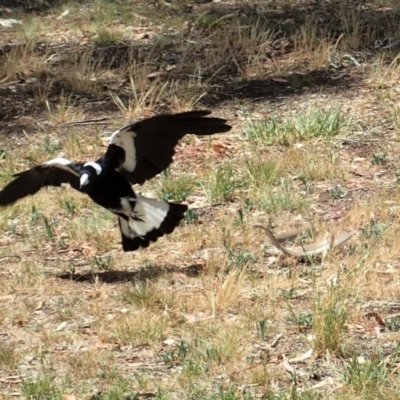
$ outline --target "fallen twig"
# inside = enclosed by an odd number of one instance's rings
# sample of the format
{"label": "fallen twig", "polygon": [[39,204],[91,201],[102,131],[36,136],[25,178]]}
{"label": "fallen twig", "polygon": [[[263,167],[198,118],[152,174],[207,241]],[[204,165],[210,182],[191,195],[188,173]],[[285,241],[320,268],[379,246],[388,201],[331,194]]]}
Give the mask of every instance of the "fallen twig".
{"label": "fallen twig", "polygon": [[91,119],[66,123],[61,124],[61,126],[66,127],[78,125],[93,125],[98,124],[111,123],[107,117],[101,117],[103,118]]}

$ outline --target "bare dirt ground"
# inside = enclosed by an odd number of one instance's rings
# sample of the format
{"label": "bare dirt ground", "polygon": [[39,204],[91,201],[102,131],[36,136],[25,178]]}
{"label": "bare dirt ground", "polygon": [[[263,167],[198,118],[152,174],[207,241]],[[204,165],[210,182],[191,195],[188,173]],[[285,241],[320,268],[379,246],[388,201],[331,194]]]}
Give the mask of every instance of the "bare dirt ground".
{"label": "bare dirt ground", "polygon": [[[100,137],[131,121],[158,113],[206,108],[229,120],[233,131],[211,139],[186,137],[179,146],[171,170],[136,190],[157,197],[189,203],[190,209],[183,226],[143,251],[122,253],[116,219],[71,188],[49,189],[0,211],[0,393],[3,399],[214,399],[397,399],[400,388],[398,369],[400,298],[399,164],[398,160],[400,119],[399,6],[396,1],[282,1],[160,2],[96,0],[79,2],[0,2],[0,188],[10,181],[12,174],[51,158],[62,156],[77,160],[96,159],[106,148]],[[262,224],[277,233],[307,224],[312,224],[312,231],[283,246],[299,246],[349,231],[353,236],[340,248],[318,256],[301,258],[270,254],[269,238],[253,224]]]}

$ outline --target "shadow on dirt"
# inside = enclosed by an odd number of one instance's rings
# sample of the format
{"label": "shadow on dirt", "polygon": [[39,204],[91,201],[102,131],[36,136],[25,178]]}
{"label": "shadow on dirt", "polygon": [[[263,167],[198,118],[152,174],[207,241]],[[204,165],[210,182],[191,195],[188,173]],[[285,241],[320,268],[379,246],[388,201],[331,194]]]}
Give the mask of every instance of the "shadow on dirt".
{"label": "shadow on dirt", "polygon": [[130,282],[134,283],[139,282],[144,282],[148,280],[155,280],[164,275],[174,273],[179,273],[191,278],[199,276],[204,267],[204,264],[194,264],[187,267],[171,266],[162,266],[156,265],[147,267],[137,271],[111,271],[76,273],[75,274],[69,273],[55,276],[61,279],[74,281],[75,282],[91,282],[93,283],[97,281],[108,283]]}
{"label": "shadow on dirt", "polygon": [[29,13],[32,12],[43,12],[54,6],[62,3],[62,0],[0,0],[0,7],[6,7],[12,9],[19,9]]}
{"label": "shadow on dirt", "polygon": [[203,98],[201,104],[207,107],[216,107],[220,104],[226,101],[250,101],[254,103],[262,101],[269,101],[278,103],[289,96],[300,95],[305,92],[333,92],[338,91],[345,92],[360,82],[359,77],[344,70],[338,71],[332,71],[329,69],[320,69],[307,72],[302,74],[298,73],[291,74],[283,79],[279,78],[252,79],[244,80],[236,85],[232,85],[227,82],[221,82],[218,91],[209,93]]}
{"label": "shadow on dirt", "polygon": [[[308,34],[315,44],[319,39],[340,40],[349,44],[348,52],[354,61],[353,65],[328,65],[324,68],[312,69],[305,64],[292,66],[290,72],[283,77],[268,71],[267,63],[262,77],[244,78],[241,68],[249,55],[236,55],[222,69],[217,65],[215,70],[210,69],[200,78],[207,83],[206,94],[197,105],[201,107],[217,107],[227,101],[270,101],[279,102],[283,98],[307,92],[317,92],[348,91],[361,80],[358,66],[362,65],[366,58],[385,53],[388,62],[398,54],[396,48],[381,46],[375,49],[377,41],[398,37],[398,21],[400,17],[400,6],[382,7],[363,1],[333,1],[280,2],[279,7],[273,2],[244,3],[240,2],[201,4],[189,0],[185,3],[193,6],[181,8],[185,14],[207,38],[216,30],[223,31],[233,24],[239,24],[240,28],[253,29],[256,35],[261,30],[274,32],[275,44],[266,47],[261,57],[279,64],[293,49],[295,37]],[[182,44],[192,38],[181,31],[176,41],[162,41],[156,51],[150,40],[136,40],[129,43],[121,42],[102,47],[78,46],[50,50],[62,58],[68,59],[73,51],[74,57],[90,53],[91,65],[97,64],[111,70],[130,65],[134,62],[143,62],[151,51],[154,71],[164,70],[167,65],[171,72],[158,78],[161,85],[168,81],[177,83],[176,96],[179,97],[179,90],[186,90],[193,78],[193,71],[184,66],[203,58],[210,49],[206,40],[198,45],[192,54],[183,54]],[[97,93],[77,93],[59,74],[65,65],[55,63],[41,74],[53,80],[49,95],[49,105],[57,104],[62,96],[71,96],[76,105],[84,103],[86,112],[113,112],[117,109],[110,96],[114,91],[124,101],[129,98],[129,77],[125,77],[126,84],[113,89],[105,82],[98,82]],[[39,77],[33,77],[36,83],[32,85],[19,76],[11,91],[7,86],[0,87],[0,129],[8,122],[17,128],[19,116],[36,115],[45,110],[45,105],[36,100]],[[171,5],[155,11],[160,20],[182,5],[171,0]],[[59,4],[59,1],[19,0],[15,4]],[[1,61],[7,57],[7,48],[3,46]],[[37,52],[49,51],[42,44]],[[15,1],[0,0],[0,4],[8,4]],[[313,31],[306,33],[305,27]],[[287,40],[283,46],[281,39]]]}

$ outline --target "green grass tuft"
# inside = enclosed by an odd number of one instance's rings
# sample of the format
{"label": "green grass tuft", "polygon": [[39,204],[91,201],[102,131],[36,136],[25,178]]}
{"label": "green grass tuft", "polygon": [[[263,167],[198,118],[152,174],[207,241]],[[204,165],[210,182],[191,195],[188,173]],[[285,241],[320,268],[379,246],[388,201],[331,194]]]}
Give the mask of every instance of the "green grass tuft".
{"label": "green grass tuft", "polygon": [[280,116],[273,112],[269,118],[265,120],[254,120],[247,118],[244,134],[246,138],[256,145],[261,147],[266,145],[279,144],[289,146],[298,141],[306,141],[315,138],[320,138],[329,140],[340,134],[346,134],[352,120],[342,115],[341,107],[332,107],[327,110],[319,108],[310,108],[304,111],[298,112],[290,116]]}

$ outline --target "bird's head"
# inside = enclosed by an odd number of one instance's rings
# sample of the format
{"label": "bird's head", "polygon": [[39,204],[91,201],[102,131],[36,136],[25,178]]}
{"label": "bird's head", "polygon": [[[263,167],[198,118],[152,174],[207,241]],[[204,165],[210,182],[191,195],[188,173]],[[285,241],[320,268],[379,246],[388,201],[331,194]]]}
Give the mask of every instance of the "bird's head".
{"label": "bird's head", "polygon": [[91,183],[102,171],[102,169],[100,165],[94,162],[87,162],[87,163],[83,165],[82,169],[80,171],[80,189],[81,189]]}

